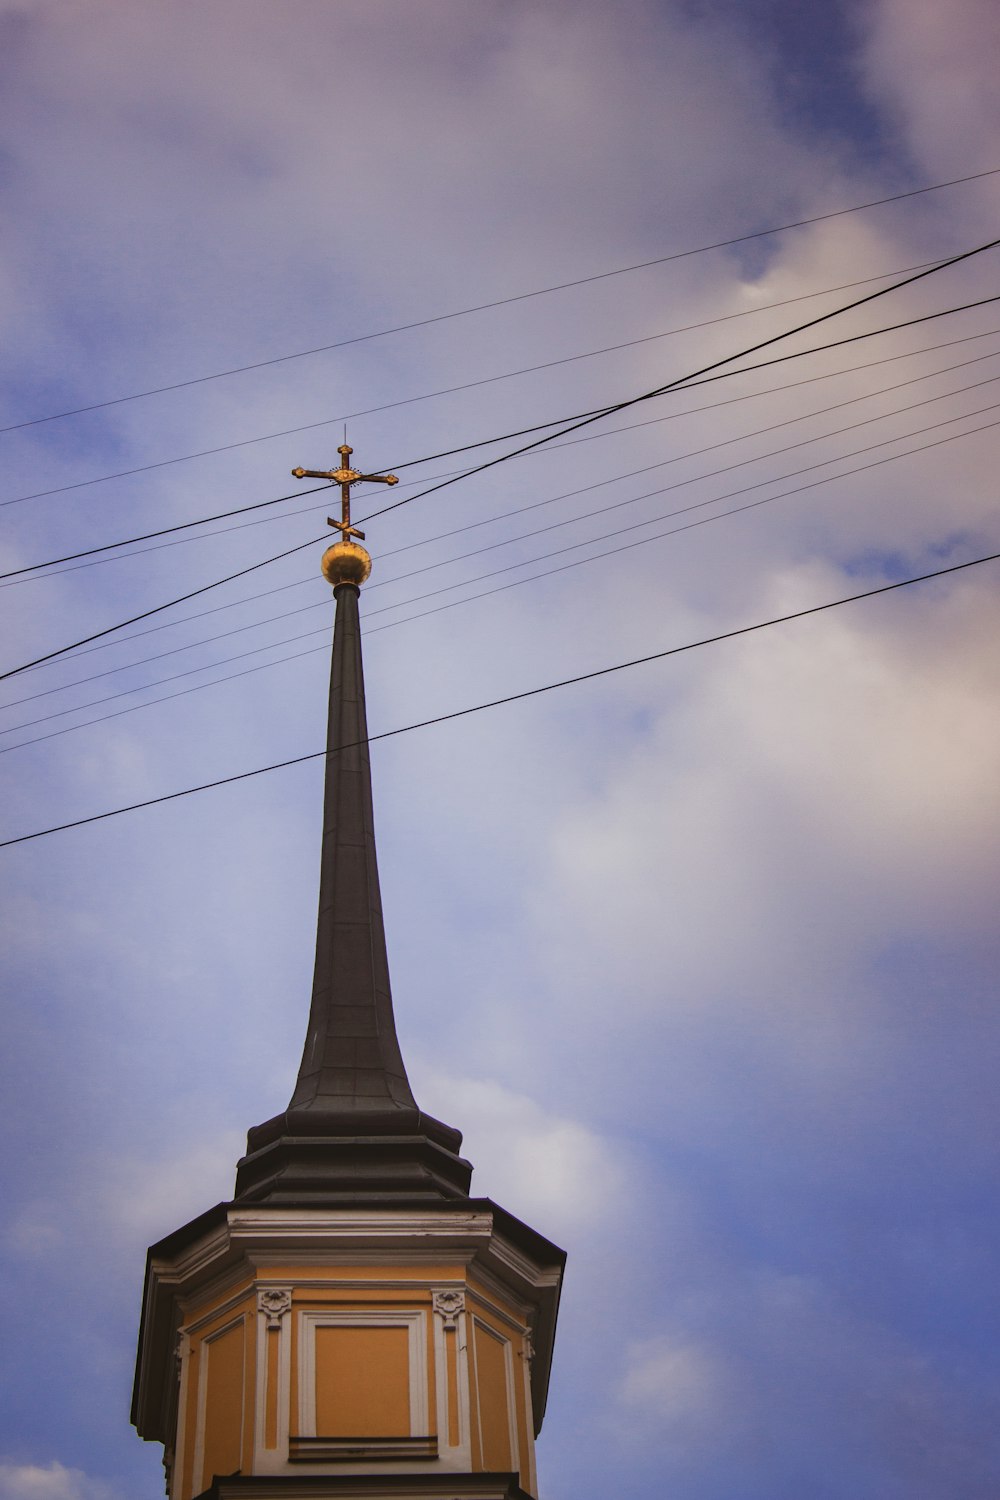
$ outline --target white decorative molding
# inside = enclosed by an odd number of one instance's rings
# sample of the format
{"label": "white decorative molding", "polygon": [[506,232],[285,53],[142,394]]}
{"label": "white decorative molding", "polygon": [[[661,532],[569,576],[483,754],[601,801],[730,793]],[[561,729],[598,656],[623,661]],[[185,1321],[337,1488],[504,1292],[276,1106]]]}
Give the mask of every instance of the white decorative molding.
{"label": "white decorative molding", "polygon": [[[290,1287],[257,1285],[257,1309],[254,1472],[259,1474],[281,1472],[288,1463],[291,1369],[291,1328],[292,1292]],[[267,1447],[267,1431],[268,1411],[273,1402],[276,1411],[275,1442],[273,1447]],[[277,1360],[275,1389],[270,1388],[271,1366],[268,1354],[271,1339],[277,1339]]]}
{"label": "white decorative molding", "polygon": [[438,1456],[438,1438],[434,1435],[413,1437],[290,1437],[289,1452],[290,1460],[299,1464],[320,1462],[324,1463],[383,1464],[387,1461],[435,1460]]}
{"label": "white decorative molding", "polygon": [[457,1329],[459,1317],[465,1310],[465,1294],[463,1290],[436,1290],[432,1294],[432,1304],[433,1310],[442,1320],[443,1329]]}
{"label": "white decorative molding", "polygon": [[529,1329],[524,1332],[522,1353],[523,1367],[520,1377],[521,1397],[523,1405],[526,1453],[522,1455],[521,1485],[532,1495],[537,1495],[537,1476],[534,1443],[534,1429],[531,1386],[532,1362],[535,1356],[535,1351],[531,1330]]}
{"label": "white decorative molding", "polygon": [[468,1297],[471,1311],[485,1311],[493,1321],[507,1327],[511,1336],[521,1336],[526,1325],[532,1320],[533,1306],[514,1294],[511,1288],[507,1287],[482,1267],[476,1266],[476,1281],[468,1285]]}
{"label": "white decorative molding", "polygon": [[280,1329],[282,1316],[290,1310],[292,1301],[292,1293],[290,1288],[267,1287],[257,1289],[257,1309],[265,1315],[267,1329]]}
{"label": "white decorative molding", "polygon": [[181,1330],[178,1336],[176,1349],[179,1365],[179,1373],[174,1451],[172,1455],[171,1475],[183,1476],[187,1449],[195,1436],[188,1429],[188,1392],[191,1375],[191,1339],[187,1331]]}
{"label": "white decorative molding", "polygon": [[206,1289],[211,1299],[199,1316],[189,1318],[183,1325],[185,1331],[193,1337],[202,1334],[221,1317],[245,1308],[246,1303],[253,1290],[253,1283],[249,1282],[246,1266],[237,1266],[228,1275],[213,1278]]}
{"label": "white decorative molding", "polygon": [[[468,1349],[466,1299],[465,1288],[432,1288],[434,1355],[439,1436],[439,1450],[445,1463],[450,1467],[468,1471],[472,1464],[469,1353]],[[453,1443],[450,1431],[448,1333],[454,1341],[454,1375],[456,1383],[457,1429]]]}

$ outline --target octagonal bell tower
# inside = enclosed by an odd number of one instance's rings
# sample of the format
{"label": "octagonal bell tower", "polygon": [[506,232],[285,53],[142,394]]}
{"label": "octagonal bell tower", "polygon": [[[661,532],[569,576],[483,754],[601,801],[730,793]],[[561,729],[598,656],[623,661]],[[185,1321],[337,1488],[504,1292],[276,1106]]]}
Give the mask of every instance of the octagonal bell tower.
{"label": "octagonal bell tower", "polygon": [[339,470],[295,475],[328,479],[342,486],[341,536],[322,559],[336,602],[330,694],[315,976],[304,1054],[286,1111],[249,1131],[233,1197],[159,1241],[148,1253],[132,1415],[140,1436],[163,1443],[169,1500],[360,1500],[367,1496],[453,1500],[524,1500],[537,1494],[534,1446],[544,1412],[565,1253],[491,1201],[470,1196],[471,1165],[460,1155],[461,1133],[420,1111],[407,1079],[395,1029],[377,870],[360,633],[359,592],[372,563],[350,522],[350,488],[357,482],[395,479],[353,471],[345,443]]}

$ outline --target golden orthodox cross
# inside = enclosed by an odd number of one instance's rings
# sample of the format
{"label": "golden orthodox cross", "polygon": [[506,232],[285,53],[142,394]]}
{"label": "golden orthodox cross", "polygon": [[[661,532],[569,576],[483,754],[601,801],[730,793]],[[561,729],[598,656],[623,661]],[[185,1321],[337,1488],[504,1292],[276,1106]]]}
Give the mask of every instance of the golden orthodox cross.
{"label": "golden orthodox cross", "polygon": [[328,525],[337,528],[345,541],[352,536],[365,540],[364,533],[351,526],[350,509],[350,489],[353,484],[359,482],[381,482],[391,486],[398,483],[398,477],[392,474],[385,475],[365,474],[348,467],[348,460],[354,449],[345,442],[337,450],[341,457],[342,463],[340,469],[328,471],[315,471],[299,468],[291,470],[293,477],[324,479],[341,486],[342,516],[340,520],[328,517]]}

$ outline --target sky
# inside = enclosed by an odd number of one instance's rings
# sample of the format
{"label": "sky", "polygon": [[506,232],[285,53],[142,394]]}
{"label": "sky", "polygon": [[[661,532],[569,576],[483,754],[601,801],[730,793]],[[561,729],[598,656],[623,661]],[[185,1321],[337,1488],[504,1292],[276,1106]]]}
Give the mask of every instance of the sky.
{"label": "sky", "polygon": [[[1000,175],[1000,60],[1000,13],[986,0],[689,0],[423,0],[172,0],[0,0],[2,447],[0,590],[4,672],[61,653],[2,682],[0,769],[7,840],[321,750],[333,605],[318,569],[330,502],[288,471],[333,466],[345,426],[360,468],[399,471],[400,486],[356,491],[355,518],[406,500],[364,527],[375,566],[362,598],[369,721],[375,735],[999,552],[1000,306],[986,304],[878,335],[873,331],[997,295],[1000,250],[987,251],[749,357],[740,352],[1000,235]],[[1000,1471],[997,926],[999,564],[989,563],[377,743],[372,753],[379,856],[398,1031],[418,1102],[464,1132],[476,1194],[492,1197],[569,1252],[539,1471],[544,1500],[610,1492],[621,1500],[994,1500]],[[145,1500],[161,1493],[160,1452],[128,1427],[145,1247],[230,1193],[247,1129],[285,1107],[304,1040],[315,932],[322,773],[317,760],[2,848],[4,1002],[0,1500]],[[519,444],[435,454],[629,399],[727,359],[725,378],[620,412],[420,499],[420,490]],[[18,570],[226,512],[225,519],[27,573]],[[71,652],[62,648],[237,573],[244,575]]]}

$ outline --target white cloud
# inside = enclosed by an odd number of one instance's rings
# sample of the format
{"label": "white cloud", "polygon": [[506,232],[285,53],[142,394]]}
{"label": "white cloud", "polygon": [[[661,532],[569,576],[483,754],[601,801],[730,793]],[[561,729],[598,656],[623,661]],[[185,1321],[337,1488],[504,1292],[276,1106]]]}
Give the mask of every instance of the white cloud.
{"label": "white cloud", "polygon": [[441,1114],[451,1122],[460,1123],[464,1136],[463,1152],[472,1160],[475,1171],[472,1191],[491,1197],[551,1237],[575,1235],[588,1228],[617,1225],[635,1172],[626,1147],[578,1121],[553,1112],[535,1100],[492,1079],[450,1074],[420,1065],[411,1069],[418,1098],[433,1112],[439,1099]]}
{"label": "white cloud", "polygon": [[876,98],[889,105],[911,148],[931,169],[951,172],[957,162],[971,171],[993,167],[1000,136],[1000,113],[994,81],[1000,58],[1000,16],[990,0],[952,0],[946,8],[930,0],[876,0],[862,12],[869,41],[864,62],[869,89]]}
{"label": "white cloud", "polygon": [[106,1224],[119,1241],[132,1244],[149,1244],[232,1194],[235,1165],[245,1149],[245,1132],[226,1131],[173,1153],[167,1158],[106,1158],[100,1168],[101,1183],[97,1190]]}
{"label": "white cloud", "polygon": [[[997,625],[991,589],[970,582],[958,597],[861,608],[777,628],[760,637],[720,647],[687,689],[656,716],[645,738],[608,766],[606,785],[560,817],[552,843],[552,867],[534,905],[545,918],[538,945],[544,956],[558,911],[557,965],[590,949],[606,983],[648,986],[661,963],[667,966],[675,1005],[754,967],[770,973],[816,971],[819,962],[849,964],[900,933],[980,916],[984,878],[994,862],[995,750],[1000,723],[995,662],[987,646]],[[865,584],[812,564],[778,574],[754,613],[767,617]],[[817,907],[836,903],[838,928],[817,920]],[[601,943],[587,942],[601,923]]]}
{"label": "white cloud", "polygon": [[652,1338],[636,1341],[627,1350],[625,1372],[620,1386],[619,1404],[631,1431],[642,1434],[648,1439],[652,1432],[691,1435],[709,1426],[713,1431],[731,1400],[731,1389],[724,1363],[713,1348],[690,1339],[659,1335]]}
{"label": "white cloud", "polygon": [[[931,1499],[949,1490],[979,1498],[990,1494],[991,1447],[978,1444],[968,1408],[956,1402],[945,1377],[954,1373],[934,1363],[889,1328],[863,1316],[816,1279],[765,1269],[749,1271],[715,1265],[709,1278],[672,1313],[673,1330],[634,1340],[628,1345],[616,1398],[617,1439],[661,1454],[668,1465],[702,1463],[712,1451],[724,1453],[737,1464],[768,1467],[782,1451],[793,1474],[803,1462],[817,1476],[835,1457],[837,1443],[846,1444],[879,1478],[880,1492]],[[993,1397],[983,1391],[981,1404],[984,1410]]]}
{"label": "white cloud", "polygon": [[66,1467],[54,1460],[45,1466],[0,1461],[0,1500],[118,1500],[118,1493],[102,1482],[89,1477],[80,1469]]}
{"label": "white cloud", "polygon": [[226,1131],[164,1157],[161,1153],[89,1156],[73,1160],[69,1181],[63,1183],[58,1197],[33,1199],[12,1216],[2,1239],[6,1250],[23,1263],[46,1263],[61,1276],[75,1279],[79,1257],[98,1257],[107,1268],[113,1259],[118,1262],[118,1275],[133,1279],[138,1273],[146,1247],[221,1200],[231,1196],[236,1162],[244,1150],[245,1138],[240,1132]]}
{"label": "white cloud", "polygon": [[4,1245],[16,1256],[32,1260],[58,1253],[66,1248],[70,1226],[67,1215],[60,1212],[60,1205],[52,1201],[36,1201],[29,1204],[16,1215],[4,1232]]}

